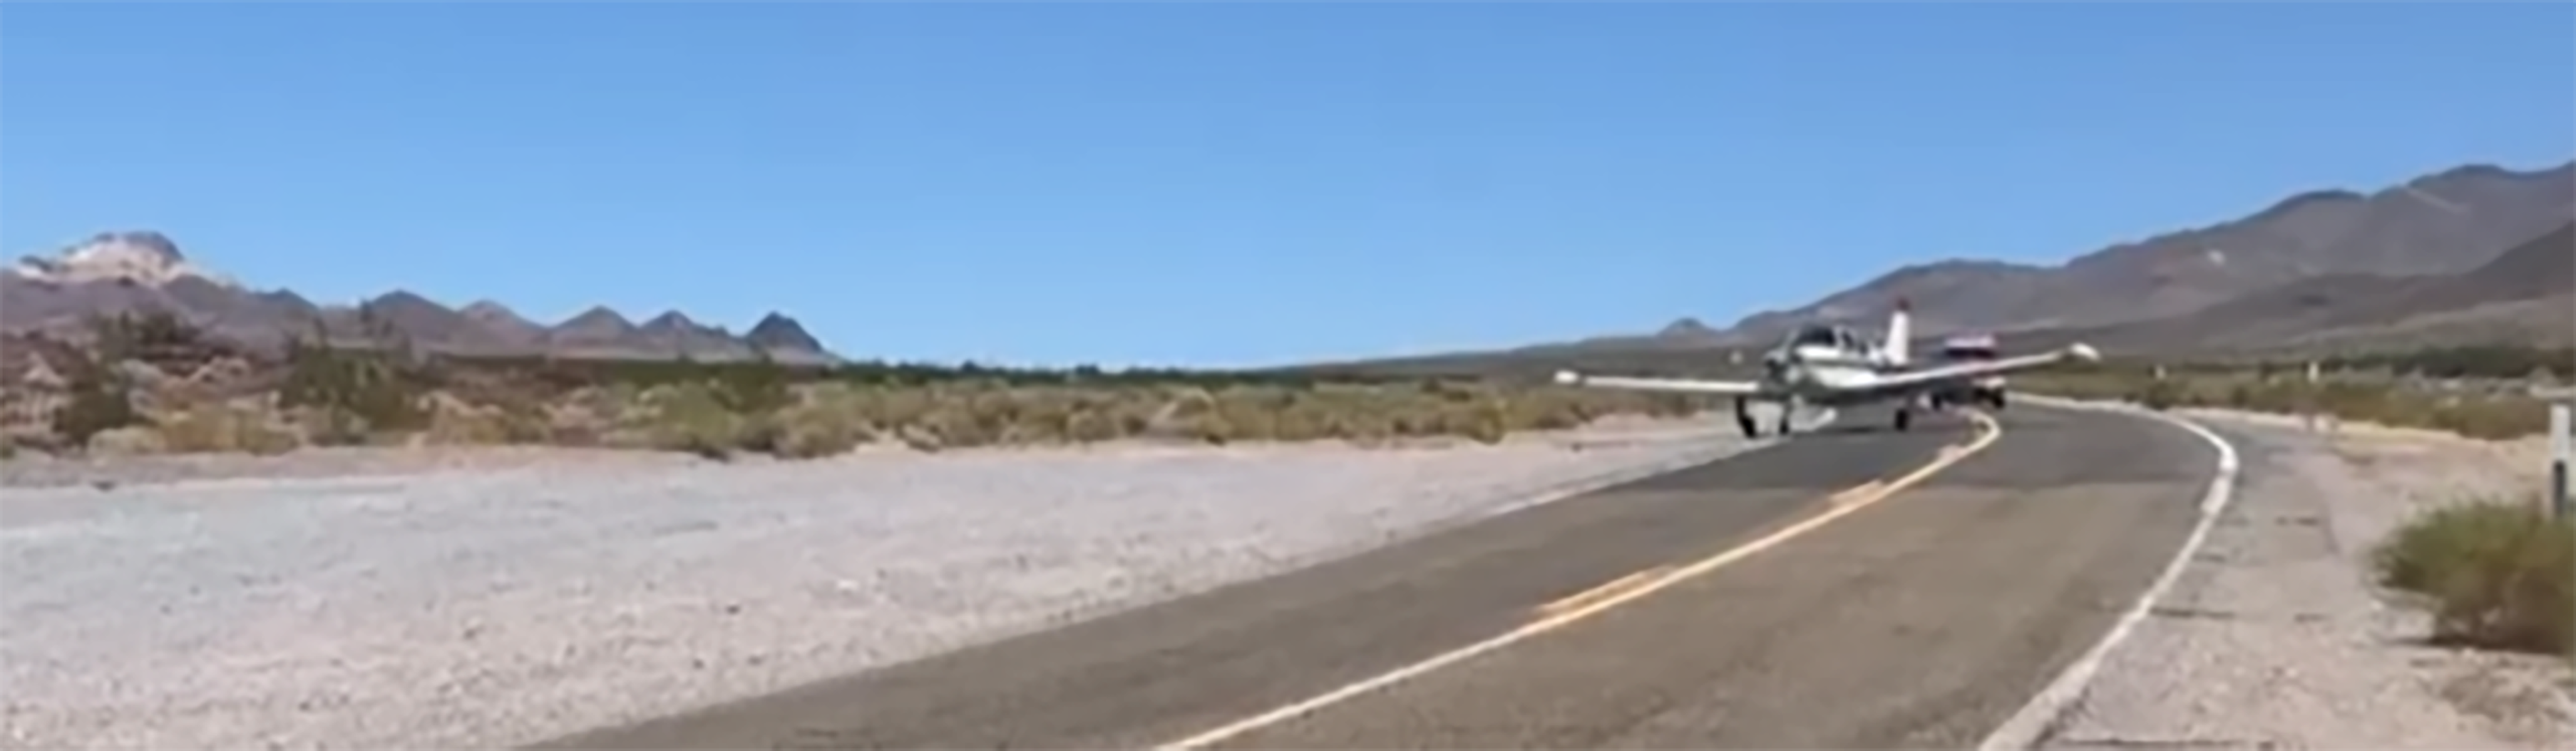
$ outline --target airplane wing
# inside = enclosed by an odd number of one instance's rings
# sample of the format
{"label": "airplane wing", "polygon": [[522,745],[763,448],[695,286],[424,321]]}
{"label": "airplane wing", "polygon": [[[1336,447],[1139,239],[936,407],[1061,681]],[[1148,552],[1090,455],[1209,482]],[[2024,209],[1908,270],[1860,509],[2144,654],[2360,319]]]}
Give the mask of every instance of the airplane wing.
{"label": "airplane wing", "polygon": [[[2098,362],[2099,354],[2090,346],[2079,343],[2058,351],[1983,361],[1966,362],[1932,368],[1887,374],[1864,385],[1851,387],[1852,395],[1871,395],[1913,391],[1942,384],[1964,382],[2076,360]],[[1632,390],[1751,396],[1766,399],[1771,397],[1770,388],[1762,382],[1590,375],[1562,369],[1555,374],[1555,382],[1563,385]]]}
{"label": "airplane wing", "polygon": [[1762,384],[1751,381],[1729,381],[1690,379],[1587,375],[1569,370],[1560,370],[1555,375],[1555,382],[1563,385],[1632,390],[1731,395],[1755,395],[1763,392]]}
{"label": "airplane wing", "polygon": [[1888,374],[1878,379],[1867,388],[1872,391],[1903,391],[1949,383],[1964,382],[2071,361],[2099,361],[2099,354],[2090,346],[2078,342],[2058,351],[1981,361],[1968,362],[1925,369]]}

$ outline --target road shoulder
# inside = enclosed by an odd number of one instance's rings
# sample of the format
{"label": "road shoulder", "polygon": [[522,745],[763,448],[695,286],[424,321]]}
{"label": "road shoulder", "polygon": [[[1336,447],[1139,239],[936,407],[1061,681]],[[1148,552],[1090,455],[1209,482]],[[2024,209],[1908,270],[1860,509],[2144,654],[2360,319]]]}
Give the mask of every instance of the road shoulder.
{"label": "road shoulder", "polygon": [[2390,603],[2373,590],[2366,565],[2369,548],[2418,510],[2465,495],[2508,491],[2540,469],[2521,447],[2380,430],[2310,433],[2294,422],[2194,410],[2189,417],[2219,432],[2239,448],[2245,469],[2233,503],[2175,586],[2133,636],[2108,656],[2102,672],[2039,747],[2065,749],[2155,746],[2335,748],[2341,747],[2564,748],[2571,740],[2565,665],[2549,659],[2423,647],[2424,616]]}

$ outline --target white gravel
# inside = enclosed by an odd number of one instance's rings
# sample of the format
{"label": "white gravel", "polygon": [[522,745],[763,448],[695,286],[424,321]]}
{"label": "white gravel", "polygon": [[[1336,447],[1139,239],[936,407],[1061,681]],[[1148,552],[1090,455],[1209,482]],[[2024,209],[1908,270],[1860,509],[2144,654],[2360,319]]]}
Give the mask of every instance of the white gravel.
{"label": "white gravel", "polygon": [[0,508],[0,606],[5,606],[6,743],[12,748],[446,748],[508,745],[751,694],[1293,567],[1613,473],[1718,456],[1744,447],[1731,431],[1703,424],[1586,429],[1598,447],[1573,452],[1559,439],[1518,439],[1495,447],[1378,451],[1319,446],[860,454],[828,461],[730,466],[651,459],[513,463],[501,469],[322,477],[221,479],[115,487],[8,488]]}
{"label": "white gravel", "polygon": [[2547,658],[2484,654],[2419,646],[2429,627],[2423,614],[2387,603],[2370,583],[2367,551],[2417,511],[2470,494],[2539,491],[2545,469],[2537,441],[2486,443],[2427,433],[2348,425],[2331,433],[2309,432],[2294,418],[2193,410],[2186,414],[2230,437],[2246,463],[2235,503],[2157,614],[2110,655],[2101,673],[2043,748],[2574,748],[2565,665]]}

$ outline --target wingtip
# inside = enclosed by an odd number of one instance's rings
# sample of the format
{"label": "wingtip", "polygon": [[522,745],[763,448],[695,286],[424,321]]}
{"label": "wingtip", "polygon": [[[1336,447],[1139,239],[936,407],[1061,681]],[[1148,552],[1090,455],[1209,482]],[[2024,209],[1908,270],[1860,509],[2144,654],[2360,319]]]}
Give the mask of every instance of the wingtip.
{"label": "wingtip", "polygon": [[1553,375],[1554,382],[1561,385],[1574,385],[1581,382],[1582,377],[1579,373],[1569,370],[1558,370]]}
{"label": "wingtip", "polygon": [[2090,345],[2079,342],[2070,345],[2067,350],[2069,355],[2076,359],[2088,362],[2098,362],[2100,358],[2099,352]]}

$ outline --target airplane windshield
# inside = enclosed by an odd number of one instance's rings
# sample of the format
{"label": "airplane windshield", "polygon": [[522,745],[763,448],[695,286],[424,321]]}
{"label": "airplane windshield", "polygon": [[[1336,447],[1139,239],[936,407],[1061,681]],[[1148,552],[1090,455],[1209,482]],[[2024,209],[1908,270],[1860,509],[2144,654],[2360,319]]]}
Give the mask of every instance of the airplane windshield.
{"label": "airplane windshield", "polygon": [[1788,343],[1794,347],[1822,346],[1829,347],[1841,346],[1837,331],[1829,327],[1807,327],[1796,332]]}

